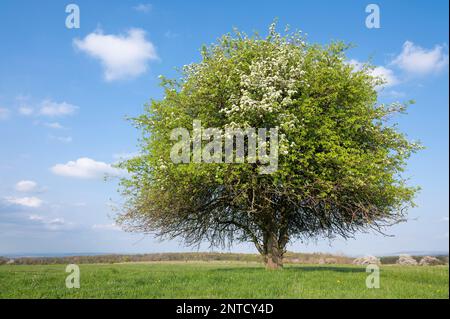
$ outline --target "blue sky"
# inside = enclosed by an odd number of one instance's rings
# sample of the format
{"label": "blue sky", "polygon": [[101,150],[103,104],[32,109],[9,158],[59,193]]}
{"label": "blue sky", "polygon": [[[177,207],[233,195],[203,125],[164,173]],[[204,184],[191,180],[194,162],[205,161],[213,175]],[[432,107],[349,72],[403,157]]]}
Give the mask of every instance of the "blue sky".
{"label": "blue sky", "polygon": [[[0,1],[0,254],[29,253],[124,252],[189,251],[179,241],[163,242],[137,234],[124,233],[113,225],[114,210],[110,208],[120,201],[116,179],[104,181],[104,173],[115,173],[110,164],[136,151],[138,133],[124,118],[140,114],[144,104],[152,98],[162,98],[162,92],[158,84],[158,75],[177,76],[175,68],[199,60],[199,49],[236,27],[249,33],[255,30],[265,33],[269,24],[278,16],[280,31],[286,24],[307,33],[310,42],[327,43],[333,40],[342,40],[356,45],[348,54],[349,61],[356,64],[370,59],[377,67],[376,72],[389,82],[379,93],[379,102],[417,100],[406,115],[398,117],[399,128],[412,139],[421,141],[427,148],[410,159],[407,174],[412,185],[419,185],[423,188],[416,201],[418,206],[410,211],[408,222],[388,229],[391,238],[373,234],[358,234],[354,240],[319,241],[315,243],[293,243],[289,249],[297,251],[330,251],[355,255],[391,253],[402,251],[448,251],[449,212],[448,85],[448,1],[379,1],[381,29],[367,29],[365,8],[371,1],[225,1],[221,3],[182,1],[72,1],[80,7],[80,29],[69,29],[65,26],[67,1]],[[255,251],[251,245],[235,245],[233,251]]]}

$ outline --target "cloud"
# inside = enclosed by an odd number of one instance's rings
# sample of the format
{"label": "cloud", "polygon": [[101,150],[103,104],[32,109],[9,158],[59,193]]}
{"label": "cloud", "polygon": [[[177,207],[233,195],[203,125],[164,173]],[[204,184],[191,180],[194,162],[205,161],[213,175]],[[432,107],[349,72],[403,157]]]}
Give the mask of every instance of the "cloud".
{"label": "cloud", "polygon": [[92,229],[97,230],[108,230],[119,231],[122,229],[119,226],[114,223],[110,223],[112,224],[96,224],[92,226]]}
{"label": "cloud", "polygon": [[133,9],[139,12],[146,13],[150,12],[152,9],[152,5],[148,3],[144,4],[140,4],[133,7]]}
{"label": "cloud", "polygon": [[20,115],[28,116],[32,115],[34,113],[34,109],[30,107],[26,106],[20,106],[18,110]]}
{"label": "cloud", "polygon": [[[385,83],[381,86],[384,87],[388,87],[393,86],[399,83],[400,82],[396,76],[395,77],[394,71],[383,66],[376,66],[375,68],[371,69],[368,70],[369,74],[374,77],[378,77],[383,79]],[[350,59],[347,63],[353,66],[355,71],[359,71],[363,69],[364,67],[364,63],[354,59]]]}
{"label": "cloud", "polygon": [[444,53],[444,46],[437,45],[432,49],[425,49],[417,45],[410,41],[406,41],[403,45],[402,51],[390,64],[397,66],[407,72],[413,74],[423,75],[440,71],[448,66],[449,58],[448,53]]}
{"label": "cloud", "polygon": [[42,226],[44,226],[45,229],[55,231],[61,230],[65,229],[66,230],[70,229],[72,225],[74,224],[70,222],[66,222],[63,218],[50,218],[39,215],[33,214],[35,215],[30,215],[28,216],[28,220],[35,224]]}
{"label": "cloud", "polygon": [[62,129],[64,128],[60,123],[56,122],[46,122],[48,123],[44,123],[44,127],[45,126],[49,128],[58,129]]}
{"label": "cloud", "polygon": [[5,120],[9,118],[9,114],[10,114],[9,110],[6,108],[4,108],[0,107],[0,120]]}
{"label": "cloud", "polygon": [[17,182],[15,186],[15,189],[20,192],[31,192],[36,190],[37,188],[37,183],[33,181],[29,180],[22,180],[18,182]]}
{"label": "cloud", "polygon": [[30,98],[30,96],[26,94],[20,94],[16,96],[15,99],[20,102],[27,102]]}
{"label": "cloud", "polygon": [[29,216],[29,220],[36,221],[43,221],[44,219],[44,217],[40,215],[36,215],[34,214]]}
{"label": "cloud", "polygon": [[36,197],[6,197],[5,199],[8,203],[31,208],[36,208],[40,207],[43,203],[44,202],[40,199]]}
{"label": "cloud", "polygon": [[444,222],[449,222],[449,217],[447,216],[445,217],[443,217],[442,220]]}
{"label": "cloud", "polygon": [[[26,98],[16,98],[22,103],[18,105],[17,112],[23,116],[38,116],[55,117],[68,116],[74,114],[79,107],[66,102],[56,102],[50,99],[45,99],[39,103],[37,102],[33,103],[29,101],[31,99],[28,97]],[[54,128],[63,128],[54,126],[60,124],[56,122],[45,124],[45,125]]]}
{"label": "cloud", "polygon": [[169,30],[165,32],[164,35],[166,38],[171,39],[177,38],[180,35],[177,33],[175,33],[170,30]]}
{"label": "cloud", "polygon": [[72,138],[71,136],[57,136],[49,135],[50,139],[63,143],[71,143],[73,139]]}
{"label": "cloud", "polygon": [[100,178],[109,175],[116,176],[121,175],[121,171],[113,167],[109,164],[84,157],[78,159],[74,161],[70,161],[65,164],[57,164],[50,169],[54,174],[62,176],[78,178],[86,179],[95,178]]}
{"label": "cloud", "polygon": [[77,106],[64,102],[59,103],[51,100],[44,100],[41,104],[40,109],[38,114],[51,117],[55,117],[72,115],[78,108]]}
{"label": "cloud", "polygon": [[23,206],[6,204],[6,206],[2,206],[3,201],[0,201],[0,211],[1,215],[0,222],[0,235],[3,235],[8,232],[17,232],[26,237],[32,235],[36,232],[59,231],[63,230],[65,231],[80,230],[74,222],[67,221],[59,216],[48,217],[40,214],[29,214]]}
{"label": "cloud", "polygon": [[141,29],[132,29],[127,32],[127,35],[106,35],[99,31],[88,34],[83,40],[75,39],[74,42],[75,47],[93,57],[100,60],[104,68],[104,76],[106,81],[112,81],[126,78],[135,77],[142,74],[147,70],[149,61],[157,59],[156,49],[152,43],[145,38],[145,32]]}
{"label": "cloud", "polygon": [[60,226],[65,224],[65,220],[61,218],[55,218],[53,219],[52,219],[47,222],[49,225],[53,225]]}
{"label": "cloud", "polygon": [[382,66],[377,66],[379,67],[375,67],[371,72],[371,76],[378,77],[382,78],[385,82],[382,86],[384,87],[388,87],[393,86],[399,83],[399,81],[392,70],[384,67]]}

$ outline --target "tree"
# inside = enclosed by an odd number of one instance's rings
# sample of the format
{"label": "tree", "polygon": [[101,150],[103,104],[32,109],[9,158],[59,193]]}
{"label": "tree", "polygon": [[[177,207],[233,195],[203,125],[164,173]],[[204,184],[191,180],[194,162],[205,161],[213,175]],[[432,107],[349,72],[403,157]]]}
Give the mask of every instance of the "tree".
{"label": "tree", "polygon": [[[160,77],[165,93],[164,99],[151,101],[142,115],[132,120],[142,132],[140,155],[119,164],[131,174],[121,181],[121,190],[126,200],[118,221],[126,230],[155,234],[164,239],[183,238],[187,245],[197,245],[204,242],[223,247],[234,242],[254,242],[268,269],[282,268],[282,258],[289,241],[321,238],[350,237],[357,231],[374,230],[382,232],[384,227],[405,220],[406,209],[414,205],[412,201],[417,188],[409,187],[402,176],[408,157],[421,146],[410,142],[388,120],[392,114],[405,111],[407,104],[378,105],[377,90],[384,80],[372,76],[370,64],[358,69],[347,62],[345,53],[349,46],[339,42],[324,46],[308,44],[300,32],[278,34],[273,23],[266,38],[255,35],[250,37],[238,31],[224,36],[214,45],[202,48],[202,61],[183,67],[180,81]],[[169,155],[175,142],[170,137],[173,128],[191,128],[194,120],[201,120],[202,126],[223,129],[231,127],[250,128],[278,128],[278,169],[270,174],[261,174],[258,169],[262,163],[198,163],[194,162],[175,164]]]}

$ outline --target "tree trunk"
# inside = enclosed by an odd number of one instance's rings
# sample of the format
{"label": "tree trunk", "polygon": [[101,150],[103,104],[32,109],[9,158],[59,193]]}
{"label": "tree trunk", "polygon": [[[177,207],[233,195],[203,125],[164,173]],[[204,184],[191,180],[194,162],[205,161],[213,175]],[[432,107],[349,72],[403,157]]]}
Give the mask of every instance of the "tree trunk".
{"label": "tree trunk", "polygon": [[273,235],[272,234],[268,236],[267,235],[267,240],[266,240],[264,249],[265,253],[264,260],[266,267],[266,269],[276,270],[277,269],[281,269],[283,266],[283,248],[279,247],[277,238]]}

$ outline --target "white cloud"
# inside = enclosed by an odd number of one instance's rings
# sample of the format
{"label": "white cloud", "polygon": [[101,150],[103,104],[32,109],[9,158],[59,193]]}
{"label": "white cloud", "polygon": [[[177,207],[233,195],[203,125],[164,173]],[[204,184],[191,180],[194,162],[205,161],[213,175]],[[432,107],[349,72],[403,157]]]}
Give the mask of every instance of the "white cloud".
{"label": "white cloud", "polygon": [[[383,79],[385,83],[381,86],[384,87],[388,87],[393,86],[399,83],[400,82],[392,70],[382,66],[377,66],[374,68],[369,70],[369,74],[374,77],[378,77]],[[353,66],[355,71],[359,71],[363,69],[364,65],[364,63],[354,59],[350,59],[347,63],[352,65]]]}
{"label": "white cloud", "polygon": [[109,164],[84,157],[78,159],[74,161],[70,161],[65,164],[58,164],[52,167],[50,171],[57,175],[78,178],[82,178],[86,179],[93,178],[98,178],[103,177],[107,175],[112,175],[114,176],[121,175],[121,171],[113,167]]}
{"label": "white cloud", "polygon": [[55,231],[66,229],[70,229],[73,224],[74,223],[68,222],[67,222],[62,218],[54,218],[50,219],[46,217],[39,215],[29,215],[28,219],[35,223],[43,226],[47,229]]}
{"label": "white cloud", "polygon": [[384,67],[382,66],[378,66],[373,69],[371,73],[372,76],[381,78],[386,82],[381,86],[385,87],[388,87],[393,86],[399,83],[399,81],[392,70]]}
{"label": "white cloud", "polygon": [[51,100],[44,100],[41,104],[39,112],[40,114],[45,116],[54,117],[72,115],[78,108],[77,106],[64,102],[59,103]]}
{"label": "white cloud", "polygon": [[21,94],[17,95],[15,99],[20,102],[27,102],[30,98],[30,96],[26,94]]}
{"label": "white cloud", "polygon": [[149,60],[155,60],[158,58],[153,44],[145,38],[145,32],[141,29],[132,29],[127,32],[127,35],[106,35],[99,31],[88,34],[83,40],[75,39],[74,42],[75,47],[91,56],[100,60],[104,68],[104,76],[107,81],[112,81],[137,76],[143,73],[147,70]]}
{"label": "white cloud", "polygon": [[22,180],[18,182],[17,182],[15,186],[15,189],[20,192],[30,192],[35,191],[37,187],[37,183],[33,181],[29,180]]}
{"label": "white cloud", "polygon": [[32,115],[34,113],[34,109],[30,107],[26,106],[20,106],[18,110],[21,115],[28,116]]}
{"label": "white cloud", "polygon": [[72,142],[72,137],[70,136],[66,136],[68,137],[56,137],[57,140],[63,143],[68,143]]}
{"label": "white cloud", "polygon": [[44,126],[55,129],[62,129],[64,128],[60,123],[56,122],[46,122],[48,123],[44,123]]}
{"label": "white cloud", "polygon": [[36,197],[6,197],[5,199],[8,203],[23,206],[25,207],[36,208],[40,207],[43,203],[44,202],[40,199]]}
{"label": "white cloud", "polygon": [[56,225],[58,226],[63,225],[65,224],[65,220],[61,218],[56,218],[49,220],[47,223],[50,225]]}
{"label": "white cloud", "polygon": [[437,45],[432,49],[425,49],[417,45],[410,41],[406,41],[403,45],[402,51],[392,62],[392,64],[397,66],[406,71],[413,74],[424,74],[438,72],[448,66],[449,58],[448,53],[444,52],[444,46]]}
{"label": "white cloud", "polygon": [[54,136],[50,135],[50,139],[63,143],[71,143],[73,139],[72,138],[71,136]]}
{"label": "white cloud", "polygon": [[177,38],[180,35],[177,33],[173,32],[170,30],[169,30],[165,32],[164,35],[166,38],[171,39]]}
{"label": "white cloud", "polygon": [[10,113],[8,109],[6,108],[4,108],[0,107],[0,120],[4,120],[8,118],[9,118],[9,113]]}
{"label": "white cloud", "polygon": [[117,225],[114,223],[110,224],[96,224],[92,226],[92,229],[97,230],[111,230],[118,231],[122,229]]}
{"label": "white cloud", "polygon": [[44,219],[44,217],[40,215],[33,215],[35,214],[29,216],[29,220],[36,221],[43,221]]}
{"label": "white cloud", "polygon": [[449,222],[449,217],[447,216],[445,217],[443,217],[442,221],[447,222]]}
{"label": "white cloud", "polygon": [[147,13],[151,11],[152,9],[152,5],[148,3],[144,4],[140,4],[136,6],[133,7],[133,9],[139,12]]}

